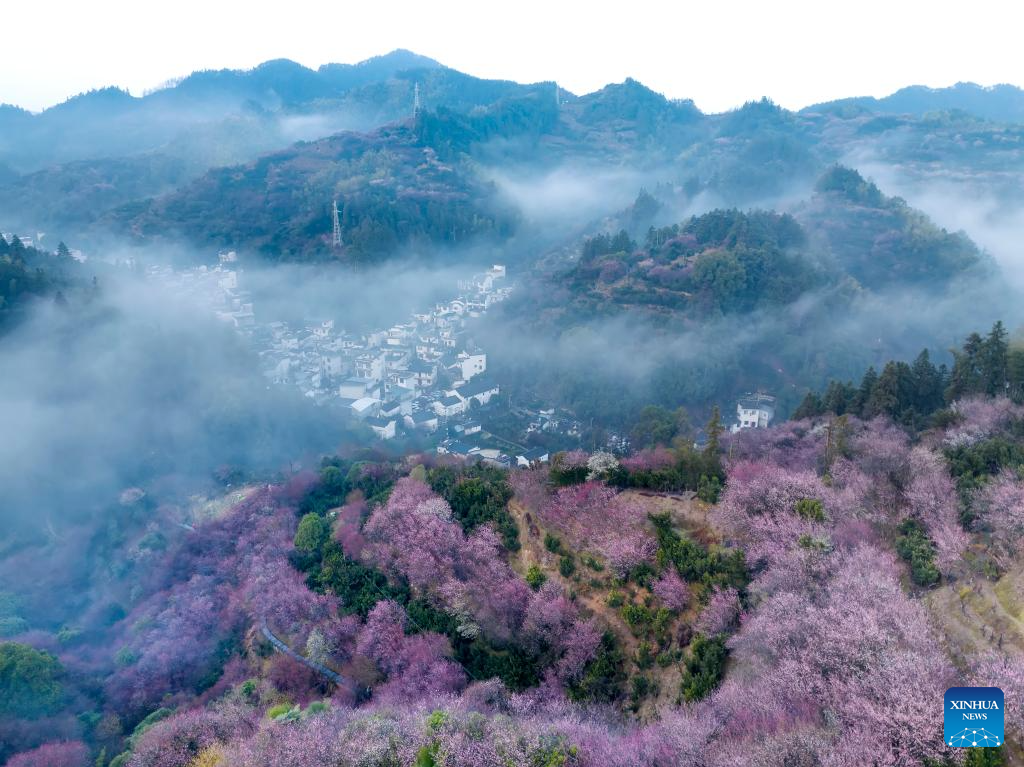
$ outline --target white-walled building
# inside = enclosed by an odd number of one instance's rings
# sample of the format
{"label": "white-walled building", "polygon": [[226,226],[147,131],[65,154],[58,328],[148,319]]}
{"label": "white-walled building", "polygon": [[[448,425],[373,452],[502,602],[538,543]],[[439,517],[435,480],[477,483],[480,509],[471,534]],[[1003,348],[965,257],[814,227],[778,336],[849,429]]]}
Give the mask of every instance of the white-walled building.
{"label": "white-walled building", "polygon": [[737,422],[732,428],[732,432],[748,428],[767,428],[774,417],[775,411],[775,397],[767,394],[757,393],[742,396],[737,403]]}
{"label": "white-walled building", "polygon": [[457,354],[457,363],[460,376],[463,381],[468,381],[474,377],[486,371],[487,363],[487,355],[482,352],[476,352],[472,353],[464,351]]}

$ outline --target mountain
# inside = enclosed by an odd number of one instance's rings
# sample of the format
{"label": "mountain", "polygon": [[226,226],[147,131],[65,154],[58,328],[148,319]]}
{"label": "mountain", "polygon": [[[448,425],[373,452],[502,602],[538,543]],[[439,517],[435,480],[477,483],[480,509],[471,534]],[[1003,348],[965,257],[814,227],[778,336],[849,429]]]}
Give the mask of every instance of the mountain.
{"label": "mountain", "polygon": [[127,230],[140,242],[185,240],[208,247],[236,247],[241,243],[273,260],[319,260],[330,254],[331,203],[339,199],[345,248],[336,254],[355,261],[381,257],[406,244],[460,244],[483,234],[509,235],[515,222],[514,212],[497,206],[494,189],[458,165],[448,164],[420,139],[413,124],[404,122],[366,134],[347,132],[271,154],[246,164],[213,170],[169,195],[124,206],[111,214],[105,222]]}
{"label": "mountain", "polygon": [[961,82],[949,87],[934,88],[918,85],[903,88],[884,98],[864,97],[854,97],[816,104],[801,111],[809,113],[860,110],[876,113],[922,116],[931,112],[959,110],[987,120],[1016,123],[1024,122],[1024,90],[1014,85],[1004,84],[984,86],[968,82]]}
{"label": "mountain", "polygon": [[[266,62],[250,70],[213,70],[196,72],[172,85],[138,97],[113,87],[86,92],[34,115],[11,106],[0,107],[0,126],[7,141],[0,143],[0,159],[25,172],[56,163],[158,150],[172,140],[199,126],[206,126],[253,113],[271,113],[280,116],[338,111],[344,104],[333,103],[354,89],[388,80],[405,71],[427,72],[442,69],[436,61],[405,51],[397,51],[353,65],[330,64],[314,70],[285,59]],[[356,115],[347,127],[376,128],[381,106],[372,95],[354,101],[373,104],[368,120]],[[402,114],[411,111],[411,85],[408,94],[403,93]],[[397,117],[397,105],[391,104],[388,119]]]}
{"label": "mountain", "polygon": [[879,290],[901,285],[944,284],[973,270],[992,268],[990,258],[982,253],[965,233],[951,233],[937,226],[923,214],[907,205],[902,199],[885,196],[876,185],[850,169],[835,165],[819,179],[812,199],[798,209],[797,216],[820,246],[829,252],[837,268],[866,287]]}

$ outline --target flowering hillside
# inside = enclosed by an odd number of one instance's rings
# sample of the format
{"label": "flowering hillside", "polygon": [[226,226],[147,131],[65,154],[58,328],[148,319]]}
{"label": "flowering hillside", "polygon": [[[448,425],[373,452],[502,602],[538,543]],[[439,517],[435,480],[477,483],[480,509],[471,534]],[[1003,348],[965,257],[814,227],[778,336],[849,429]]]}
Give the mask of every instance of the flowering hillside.
{"label": "flowering hillside", "polygon": [[[722,446],[726,484],[716,504],[654,491],[621,490],[633,472],[670,471],[676,452],[665,449],[619,463],[609,456],[562,456],[552,469],[501,471],[414,458],[401,464],[328,461],[320,473],[256,490],[225,515],[200,525],[153,568],[132,611],[109,630],[110,652],[40,643],[54,653],[33,650],[30,634],[0,646],[5,722],[22,747],[11,765],[111,763],[139,767],[322,765],[932,765],[958,762],[942,743],[941,699],[947,687],[962,684],[999,685],[1006,694],[1009,755],[1024,731],[1024,639],[1011,612],[1021,600],[1020,532],[1024,529],[1024,484],[1017,472],[1024,413],[1006,401],[970,400],[957,403],[939,428],[912,438],[889,421],[826,417],[735,435]],[[87,728],[61,725],[49,739],[41,726],[75,707],[93,706]],[[53,678],[45,710],[38,709],[44,672]],[[13,694],[33,682],[38,688],[29,696]]]}

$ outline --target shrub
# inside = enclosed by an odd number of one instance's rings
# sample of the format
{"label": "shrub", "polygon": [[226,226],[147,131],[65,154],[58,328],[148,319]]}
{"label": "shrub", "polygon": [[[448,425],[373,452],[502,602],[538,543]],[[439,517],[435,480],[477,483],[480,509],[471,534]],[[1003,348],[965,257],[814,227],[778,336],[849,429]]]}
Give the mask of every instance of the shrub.
{"label": "shrub", "polygon": [[546,582],[547,577],[538,565],[534,564],[528,568],[525,577],[525,579],[530,588],[536,591]]}
{"label": "shrub", "polygon": [[575,573],[576,567],[573,557],[567,555],[562,557],[559,562],[559,572],[563,577],[568,578],[572,576]]}
{"label": "shrub", "polygon": [[795,510],[798,515],[804,519],[812,521],[823,522],[825,519],[824,508],[822,502],[816,499],[809,499],[805,498],[797,501],[795,505]]}
{"label": "shrub", "polygon": [[545,533],[544,542],[544,546],[548,551],[559,555],[562,551],[562,544],[560,539],[550,533]]}
{"label": "shrub", "polygon": [[698,633],[691,644],[690,653],[685,660],[681,691],[683,699],[688,703],[703,699],[717,687],[723,677],[725,664],[728,654],[724,637],[720,636],[710,639]]}
{"label": "shrub", "polygon": [[911,578],[916,585],[924,587],[935,585],[940,579],[940,573],[935,564],[936,551],[934,543],[928,537],[922,523],[915,519],[911,518],[906,520],[900,525],[896,539],[896,548],[898,553],[910,566]]}

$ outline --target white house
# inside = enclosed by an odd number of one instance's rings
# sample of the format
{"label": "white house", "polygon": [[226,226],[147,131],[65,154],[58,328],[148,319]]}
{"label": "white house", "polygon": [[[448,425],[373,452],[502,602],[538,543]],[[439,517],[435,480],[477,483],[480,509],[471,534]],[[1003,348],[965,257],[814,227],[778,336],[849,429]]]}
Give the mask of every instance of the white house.
{"label": "white house", "polygon": [[393,418],[367,418],[366,423],[377,436],[379,438],[383,440],[393,439],[396,435],[396,420]]}
{"label": "white house", "polygon": [[434,402],[433,405],[434,412],[439,416],[446,417],[450,417],[461,414],[468,409],[468,400],[459,397],[454,395],[448,395]]}
{"label": "white house", "polygon": [[358,399],[365,397],[366,393],[372,382],[361,378],[349,378],[341,383],[338,390],[338,395],[343,398]]}
{"label": "white house", "polygon": [[478,374],[485,372],[487,363],[487,355],[484,353],[471,353],[463,351],[459,353],[457,357],[457,363],[459,372],[462,380],[468,381]]}
{"label": "white house", "polygon": [[355,373],[356,377],[378,382],[382,380],[384,376],[386,367],[386,355],[382,352],[367,352],[358,356],[355,361]]}
{"label": "white house", "polygon": [[379,414],[380,400],[370,397],[363,397],[353,402],[350,407],[354,415],[359,418],[375,418]]}
{"label": "white house", "polygon": [[458,396],[466,400],[474,400],[480,405],[485,405],[495,396],[499,394],[500,389],[497,383],[489,381],[472,381],[460,387],[457,391]]}
{"label": "white house", "polygon": [[528,468],[536,464],[545,463],[549,462],[549,452],[546,448],[536,447],[516,456],[517,466],[524,468]]}
{"label": "white house", "polygon": [[744,395],[737,403],[737,423],[730,429],[734,432],[748,428],[767,428],[773,419],[775,411],[775,397],[765,394],[757,393]]}
{"label": "white house", "polygon": [[432,433],[438,429],[439,424],[438,415],[431,411],[421,411],[410,415],[406,415],[404,419],[407,426],[411,428],[417,429]]}

